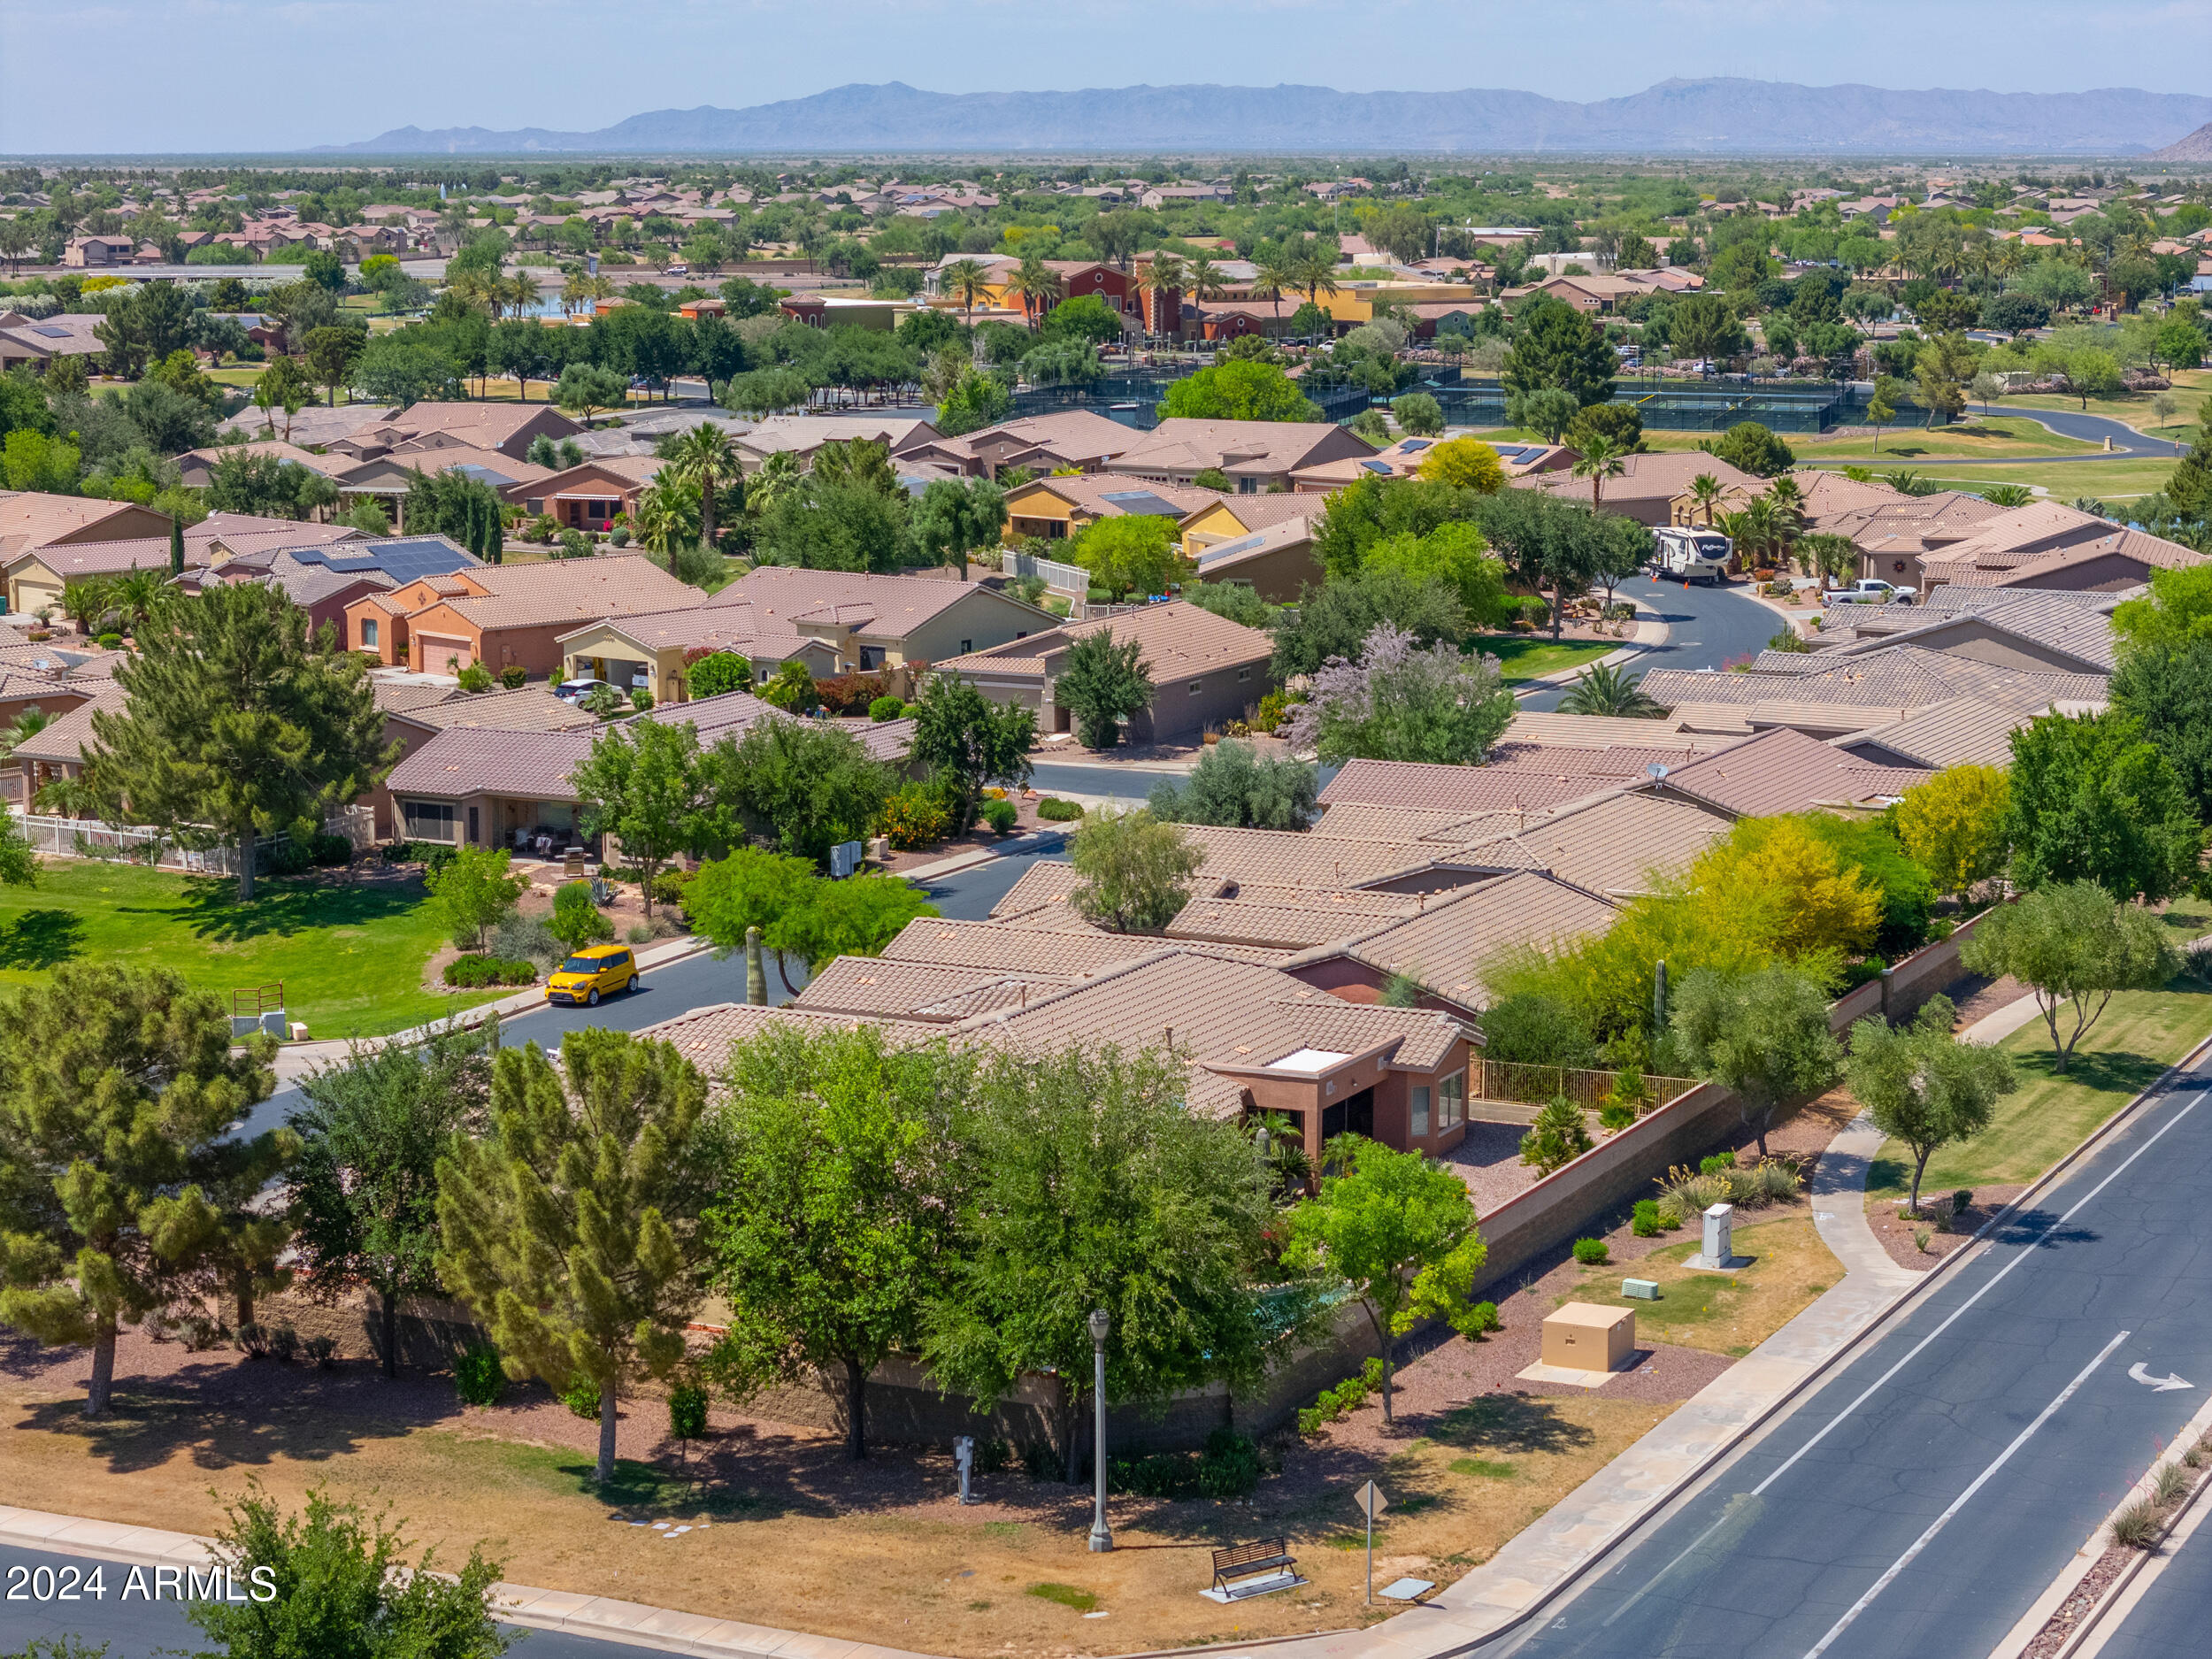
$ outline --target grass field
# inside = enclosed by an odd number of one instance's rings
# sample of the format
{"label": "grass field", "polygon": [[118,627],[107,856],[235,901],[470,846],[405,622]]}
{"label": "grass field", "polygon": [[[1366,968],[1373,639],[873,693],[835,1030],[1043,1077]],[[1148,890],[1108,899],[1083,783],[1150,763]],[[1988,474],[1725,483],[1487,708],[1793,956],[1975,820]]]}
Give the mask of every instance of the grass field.
{"label": "grass field", "polygon": [[[2022,458],[2097,453],[2100,445],[2062,437],[2027,416],[1993,413],[1985,418],[1976,414],[1955,426],[1930,430],[1909,428],[1884,429],[1877,453],[1872,437],[1792,433],[1782,435],[1801,460],[1841,458],[1848,464],[1886,466],[1933,457]],[[1655,450],[1692,451],[1712,434],[1647,429],[1645,440]]]}
{"label": "grass field", "polygon": [[[2157,991],[2119,993],[2077,1048],[2067,1073],[2056,1073],[2049,1030],[2039,1016],[2000,1045],[2016,1057],[2023,1087],[2000,1102],[1989,1127],[1975,1138],[1939,1150],[1932,1158],[1922,1184],[1924,1193],[2031,1182],[2212,1032],[2212,987],[2185,976]],[[1904,1197],[1910,1188],[1911,1158],[1899,1141],[1886,1141],[1870,1171],[1869,1193],[1873,1199]],[[2171,905],[2163,916],[2178,944],[2212,928],[2212,907],[2194,899]],[[2061,1010],[2062,1030],[2070,1029],[2070,1015]]]}
{"label": "grass field", "polygon": [[[1781,1327],[1840,1278],[1842,1267],[1817,1237],[1812,1219],[1801,1212],[1786,1218],[1740,1227],[1732,1235],[1736,1254],[1751,1258],[1751,1265],[1730,1275],[1692,1269],[1685,1264],[1702,1246],[1695,1237],[1631,1263],[1617,1263],[1592,1270],[1570,1296],[1561,1298],[1636,1310],[1638,1338],[1740,1356]],[[1661,1292],[1658,1302],[1624,1298],[1619,1293],[1624,1276],[1656,1280]]]}
{"label": "grass field", "polygon": [[[1911,471],[1939,488],[1976,493],[2001,483],[2041,488],[2062,503],[2087,496],[2116,504],[2161,491],[2172,472],[2175,461],[2167,458],[2130,459],[2105,462],[2077,460],[2024,461],[2003,466],[1944,471],[1940,457],[1924,460],[1893,457],[1886,449],[1876,473],[1900,469]],[[1832,468],[1869,462],[1831,454],[1805,457],[1812,465]]]}
{"label": "grass field", "polygon": [[1578,667],[1618,649],[1620,641],[1578,641],[1564,640],[1555,644],[1543,635],[1475,635],[1469,647],[1500,659],[1502,678],[1508,684],[1519,683]]}
{"label": "grass field", "polygon": [[318,1039],[381,1034],[407,1028],[499,994],[433,995],[421,989],[422,967],[444,938],[419,883],[355,886],[303,880],[264,880],[251,902],[241,905],[232,881],[150,871],[135,864],[73,859],[45,862],[36,888],[0,887],[0,984],[35,983],[65,961],[96,961],[175,970],[193,986],[227,998],[229,992],[282,981],[288,1011]]}

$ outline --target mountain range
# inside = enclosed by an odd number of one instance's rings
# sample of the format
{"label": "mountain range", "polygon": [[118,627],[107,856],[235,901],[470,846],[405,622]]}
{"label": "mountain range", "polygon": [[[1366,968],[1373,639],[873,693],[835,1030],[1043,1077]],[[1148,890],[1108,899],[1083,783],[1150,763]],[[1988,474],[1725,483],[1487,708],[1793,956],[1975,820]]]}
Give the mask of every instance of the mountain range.
{"label": "mountain range", "polygon": [[849,84],[807,96],[730,111],[710,106],[646,112],[595,132],[399,127],[362,142],[322,147],[316,152],[369,155],[575,153],[1110,152],[1125,154],[1353,152],[1987,155],[2135,155],[2152,150],[2212,119],[2212,96],[2116,88],[2058,94],[1804,85],[1724,78],[1666,81],[1634,96],[1578,104],[1515,90],[1347,93],[1317,87],[1140,86],[1116,89],[942,94],[897,84]]}
{"label": "mountain range", "polygon": [[2212,164],[2212,122],[2208,122],[2178,141],[2152,154],[2145,159],[2163,162],[2200,165]]}

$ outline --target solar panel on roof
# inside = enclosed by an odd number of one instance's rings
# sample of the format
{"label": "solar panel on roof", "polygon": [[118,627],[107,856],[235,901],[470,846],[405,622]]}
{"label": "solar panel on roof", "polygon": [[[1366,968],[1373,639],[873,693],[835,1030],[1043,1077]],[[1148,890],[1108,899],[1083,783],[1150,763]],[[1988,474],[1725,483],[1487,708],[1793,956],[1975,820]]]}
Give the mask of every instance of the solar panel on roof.
{"label": "solar panel on roof", "polygon": [[1214,546],[1202,550],[1198,560],[1199,568],[1202,570],[1224,558],[1248,551],[1260,545],[1263,538],[1258,535],[1252,535],[1226,543]]}
{"label": "solar panel on roof", "polygon": [[1427,439],[1409,439],[1402,442],[1400,447],[1403,453],[1417,453],[1431,445],[1432,441]]}
{"label": "solar panel on roof", "polygon": [[59,339],[70,338],[70,331],[65,328],[47,325],[34,326],[33,332],[46,337]]}
{"label": "solar panel on roof", "polygon": [[1104,493],[1101,499],[1120,507],[1125,513],[1135,515],[1181,517],[1184,510],[1148,491],[1133,490]]}
{"label": "solar panel on roof", "polygon": [[1388,475],[1393,470],[1389,464],[1376,460],[1364,460],[1359,464],[1363,469],[1379,474]]}

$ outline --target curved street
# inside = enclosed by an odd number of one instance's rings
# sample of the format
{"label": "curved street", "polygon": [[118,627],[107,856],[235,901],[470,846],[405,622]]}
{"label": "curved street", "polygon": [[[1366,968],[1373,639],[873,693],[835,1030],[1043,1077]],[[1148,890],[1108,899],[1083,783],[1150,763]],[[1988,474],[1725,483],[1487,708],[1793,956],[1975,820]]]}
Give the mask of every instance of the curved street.
{"label": "curved street", "polygon": [[[1721,669],[1728,660],[1755,655],[1784,625],[1777,614],[1748,595],[1741,583],[1725,582],[1717,586],[1687,585],[1647,573],[1622,585],[1616,596],[1633,600],[1670,627],[1667,642],[1644,649],[1626,664],[1629,671]],[[1569,689],[1563,685],[1534,692],[1522,699],[1523,708],[1541,711],[1555,710]]]}
{"label": "curved street", "polygon": [[2185,446],[2177,441],[2151,437],[2118,419],[2084,411],[2007,407],[2001,403],[1990,405],[1985,412],[2011,414],[2034,420],[2060,436],[2096,444],[2110,439],[2112,450],[2068,456],[1926,457],[1920,465],[1947,472],[1954,466],[2047,465],[2058,461],[2065,463],[2174,458],[2185,452]]}

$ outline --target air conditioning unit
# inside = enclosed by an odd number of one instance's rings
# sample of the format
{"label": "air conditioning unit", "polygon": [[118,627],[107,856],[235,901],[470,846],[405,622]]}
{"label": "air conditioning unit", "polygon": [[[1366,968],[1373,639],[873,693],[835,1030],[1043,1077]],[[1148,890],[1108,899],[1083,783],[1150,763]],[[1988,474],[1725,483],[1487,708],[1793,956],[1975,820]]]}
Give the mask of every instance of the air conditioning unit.
{"label": "air conditioning unit", "polygon": [[830,870],[833,879],[841,879],[849,878],[858,872],[863,862],[864,846],[861,841],[855,841],[833,845],[830,850]]}

